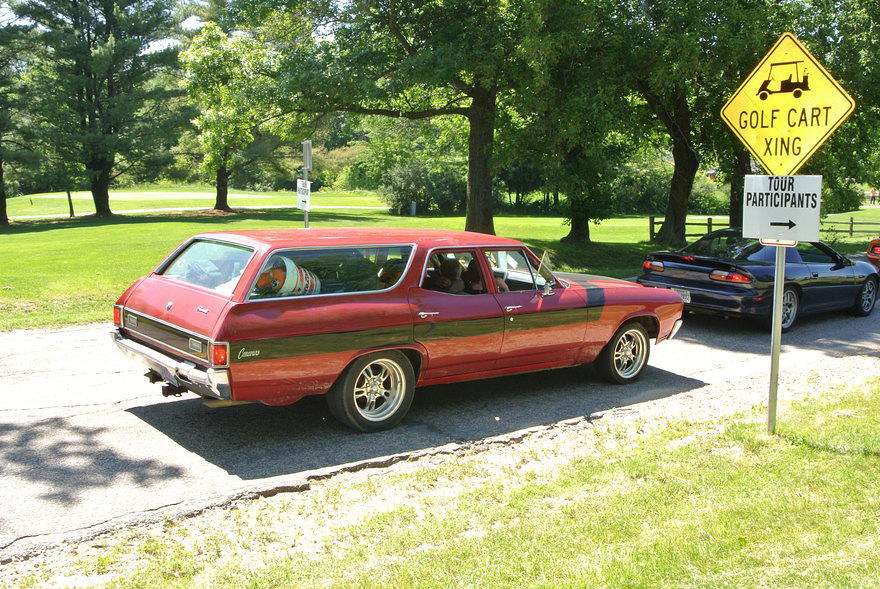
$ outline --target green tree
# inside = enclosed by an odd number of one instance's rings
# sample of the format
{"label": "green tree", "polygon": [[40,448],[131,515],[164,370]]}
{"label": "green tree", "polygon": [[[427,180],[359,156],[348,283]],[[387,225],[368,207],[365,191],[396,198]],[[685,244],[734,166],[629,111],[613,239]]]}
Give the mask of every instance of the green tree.
{"label": "green tree", "polygon": [[132,0],[20,0],[11,5],[17,16],[36,25],[35,34],[44,51],[29,69],[29,105],[44,144],[63,148],[83,169],[99,216],[111,215],[108,190],[113,179],[148,162],[155,153],[169,150],[179,122],[175,90],[159,80],[160,74],[175,65],[177,49],[167,42],[173,26],[170,0],[143,2]]}
{"label": "green tree", "polygon": [[198,105],[200,112],[194,122],[200,133],[199,140],[205,155],[202,166],[215,176],[216,194],[215,209],[228,211],[228,180],[236,168],[236,158],[254,141],[260,125],[266,118],[264,103],[265,99],[254,85],[267,79],[258,72],[271,58],[265,45],[250,37],[229,35],[216,24],[209,21],[182,56],[185,74],[184,83],[191,99]]}
{"label": "green tree", "polygon": [[467,230],[494,233],[493,212],[492,159],[499,95],[517,86],[517,77],[522,65],[517,54],[525,25],[519,3],[493,0],[356,0],[352,2],[328,2],[307,1],[275,4],[272,0],[254,0],[244,3],[250,20],[261,21],[274,10],[299,11],[312,15],[317,43],[285,49],[277,99],[287,103],[287,108],[304,112],[323,113],[338,111],[420,120],[449,114],[465,117],[468,123]]}

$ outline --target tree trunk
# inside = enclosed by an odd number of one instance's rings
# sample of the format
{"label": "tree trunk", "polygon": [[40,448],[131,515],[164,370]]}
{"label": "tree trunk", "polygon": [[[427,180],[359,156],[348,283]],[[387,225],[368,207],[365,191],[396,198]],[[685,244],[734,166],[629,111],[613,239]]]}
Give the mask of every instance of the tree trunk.
{"label": "tree trunk", "polygon": [[589,223],[589,220],[581,216],[577,215],[570,219],[570,230],[568,234],[559,241],[571,244],[582,245],[591,243]]}
{"label": "tree trunk", "polygon": [[744,176],[751,172],[751,157],[749,151],[738,144],[733,147],[734,163],[734,167],[730,183],[730,202],[729,207],[730,227],[742,227],[743,211]]}
{"label": "tree trunk", "polygon": [[692,190],[699,163],[698,159],[689,144],[673,140],[674,169],[665,216],[662,226],[657,235],[657,240],[675,247],[681,247],[685,245],[686,221],[689,198]]}
{"label": "tree trunk", "polygon": [[70,218],[74,218],[75,214],[74,213],[74,207],[73,205],[71,191],[68,189],[66,192],[69,210],[69,216]]}
{"label": "tree trunk", "polygon": [[555,208],[559,208],[559,191],[554,189],[553,194],[553,204]]}
{"label": "tree trunk", "polygon": [[7,213],[7,196],[4,177],[4,163],[2,157],[2,152],[0,152],[0,225],[9,225],[9,221]]}
{"label": "tree trunk", "polygon": [[689,199],[699,164],[699,160],[691,141],[691,114],[685,89],[680,86],[674,88],[664,100],[652,92],[646,82],[638,86],[649,106],[664,126],[673,143],[674,170],[670,187],[668,204],[663,224],[657,235],[657,240],[678,248],[686,244],[685,227]]}
{"label": "tree trunk", "polygon": [[496,92],[479,89],[474,96],[468,114],[469,125],[466,224],[464,230],[494,235],[493,207],[491,159],[493,148],[495,118],[496,114]]}
{"label": "tree trunk", "polygon": [[216,173],[216,195],[214,209],[222,211],[231,212],[231,209],[228,204],[228,181],[231,173],[226,166],[221,166]]}
{"label": "tree trunk", "polygon": [[94,168],[90,170],[90,189],[92,194],[97,217],[108,217],[113,215],[109,203],[109,186],[111,179],[112,162],[111,164],[106,164],[99,168]]}

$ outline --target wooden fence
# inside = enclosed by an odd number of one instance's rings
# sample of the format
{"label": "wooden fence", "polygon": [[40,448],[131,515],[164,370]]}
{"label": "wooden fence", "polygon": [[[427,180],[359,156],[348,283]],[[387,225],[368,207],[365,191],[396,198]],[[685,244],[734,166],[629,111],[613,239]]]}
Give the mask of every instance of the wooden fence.
{"label": "wooden fence", "polygon": [[[685,223],[686,229],[690,226],[705,228],[705,230],[698,233],[686,233],[684,237],[698,237],[717,229],[730,227],[728,222],[716,220],[708,216],[706,219],[697,221],[687,219]],[[662,219],[658,221],[655,216],[649,216],[649,235],[651,242],[655,239],[657,232],[655,229],[662,225]]]}
{"label": "wooden fence", "polygon": [[[852,216],[848,221],[820,221],[820,228],[821,232],[845,234],[852,237],[858,234],[865,234],[880,235],[880,223],[862,222],[856,222]],[[689,220],[685,223],[686,227],[697,227],[706,229],[698,233],[686,233],[685,237],[698,237],[717,229],[729,227],[729,223],[721,221],[709,217],[703,220],[695,221]],[[650,240],[654,240],[658,229],[662,224],[662,220],[657,220],[656,216],[649,216],[649,234]]]}
{"label": "wooden fence", "polygon": [[871,234],[880,235],[880,223],[862,222],[855,222],[853,217],[850,217],[849,221],[830,221],[820,220],[820,230],[824,232],[846,234],[851,237],[857,234]]}

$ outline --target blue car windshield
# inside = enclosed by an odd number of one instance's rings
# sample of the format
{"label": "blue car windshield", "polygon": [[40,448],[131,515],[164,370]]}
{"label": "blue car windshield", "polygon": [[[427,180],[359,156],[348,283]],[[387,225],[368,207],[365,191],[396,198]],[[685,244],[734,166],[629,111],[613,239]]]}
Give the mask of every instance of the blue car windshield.
{"label": "blue car windshield", "polygon": [[765,248],[755,239],[742,237],[739,233],[726,231],[713,233],[702,237],[679,252],[687,255],[713,258],[728,260],[772,261],[772,257],[768,260],[764,259]]}

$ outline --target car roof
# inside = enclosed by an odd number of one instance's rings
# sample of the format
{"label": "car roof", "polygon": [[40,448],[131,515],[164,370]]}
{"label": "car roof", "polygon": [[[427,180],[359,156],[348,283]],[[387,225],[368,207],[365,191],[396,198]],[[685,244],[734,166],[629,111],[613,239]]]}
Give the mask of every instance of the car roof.
{"label": "car roof", "polygon": [[373,227],[334,227],[332,228],[295,228],[203,233],[195,237],[213,238],[256,247],[267,247],[271,249],[300,247],[350,246],[412,243],[428,248],[439,247],[521,245],[520,241],[491,235],[464,231],[429,229]]}

